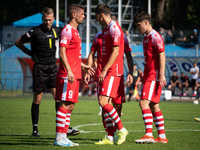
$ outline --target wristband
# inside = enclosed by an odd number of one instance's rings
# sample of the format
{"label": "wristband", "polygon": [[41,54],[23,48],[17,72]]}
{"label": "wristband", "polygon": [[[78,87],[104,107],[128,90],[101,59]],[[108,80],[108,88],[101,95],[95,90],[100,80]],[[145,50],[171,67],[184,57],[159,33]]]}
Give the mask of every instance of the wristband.
{"label": "wristband", "polygon": [[23,52],[30,56],[32,56],[32,54],[30,50],[26,48],[25,49]]}

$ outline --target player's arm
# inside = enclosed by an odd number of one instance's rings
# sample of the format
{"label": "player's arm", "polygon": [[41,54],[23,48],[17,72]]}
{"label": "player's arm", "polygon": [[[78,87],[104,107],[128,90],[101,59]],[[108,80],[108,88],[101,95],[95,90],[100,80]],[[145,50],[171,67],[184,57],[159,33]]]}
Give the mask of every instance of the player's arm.
{"label": "player's arm", "polygon": [[93,68],[92,67],[85,64],[81,62],[81,69],[86,72],[86,73],[90,75],[94,75],[95,72]]}
{"label": "player's arm", "polygon": [[70,65],[69,65],[67,57],[65,52],[66,50],[66,48],[64,47],[60,47],[59,53],[60,57],[60,59],[62,63],[66,69],[67,71],[68,81],[71,83],[73,83],[75,78],[73,73],[72,72]]}
{"label": "player's arm", "polygon": [[104,79],[106,75],[109,68],[113,65],[119,54],[119,51],[120,47],[118,46],[113,46],[112,49],[112,53],[107,63],[103,69],[100,75],[99,76],[98,81],[100,82],[104,81]]}
{"label": "player's arm", "polygon": [[24,46],[24,42],[22,40],[20,36],[15,42],[15,46],[19,48],[21,50],[26,54],[30,56],[32,55],[31,51],[27,48]]}
{"label": "player's arm", "polygon": [[127,77],[127,81],[126,81],[128,86],[130,86],[133,82],[133,60],[130,52],[126,53],[125,54],[127,59],[128,69],[129,67],[129,72]]}
{"label": "player's arm", "polygon": [[166,60],[165,56],[165,52],[163,51],[164,52],[160,52],[159,55],[159,62],[160,66],[159,79],[160,84],[163,89],[165,87],[167,83],[166,84],[166,79],[164,74],[165,68],[165,58]]}
{"label": "player's arm", "polygon": [[[95,52],[94,51],[90,51],[87,62],[88,62],[88,66],[92,66],[93,62],[94,62],[94,58]],[[85,72],[84,81],[87,85],[90,80],[90,76],[87,72],[86,74]]]}

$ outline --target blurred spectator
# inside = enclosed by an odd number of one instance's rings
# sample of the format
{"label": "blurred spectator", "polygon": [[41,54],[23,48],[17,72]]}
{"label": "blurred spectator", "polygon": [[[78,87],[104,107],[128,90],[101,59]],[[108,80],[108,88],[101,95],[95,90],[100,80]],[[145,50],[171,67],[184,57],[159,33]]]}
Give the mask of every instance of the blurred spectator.
{"label": "blurred spectator", "polygon": [[172,95],[176,94],[175,93],[175,87],[178,87],[179,83],[179,79],[178,81],[179,77],[178,78],[177,74],[174,70],[173,75],[174,76],[171,76],[170,84],[168,85],[168,89],[172,91]]}
{"label": "blurred spectator", "polygon": [[164,28],[160,27],[159,30],[159,32],[162,37],[164,42],[166,42],[165,36],[166,38],[166,32]]}
{"label": "blurred spectator", "polygon": [[197,31],[198,30],[194,29],[192,34],[190,36],[190,43],[193,44],[197,44],[198,42],[198,38]]}
{"label": "blurred spectator", "polygon": [[193,66],[190,70],[190,74],[192,75],[191,78],[191,84],[193,92],[192,96],[196,96],[197,95],[197,91],[195,91],[196,79],[197,81],[199,70],[199,66],[198,68],[196,61],[195,63],[194,61]]}
{"label": "blurred spectator", "polygon": [[[189,95],[188,94],[188,88],[190,85],[190,81],[187,75],[186,77],[185,74],[182,72],[181,74],[179,86],[180,93],[179,94],[181,97],[182,93],[184,97],[185,96]],[[187,92],[183,93],[183,88],[184,86],[186,90],[186,91]]]}
{"label": "blurred spectator", "polygon": [[131,42],[131,40],[130,35],[128,30],[125,31],[125,36],[126,36],[129,42],[130,44]]}
{"label": "blurred spectator", "polygon": [[184,36],[183,31],[180,31],[178,36],[176,40],[177,40],[177,44],[179,45],[183,45],[186,41],[186,37]]}
{"label": "blurred spectator", "polygon": [[[138,82],[139,82],[139,75],[137,70],[137,66],[135,63],[133,66],[133,83],[130,85],[129,90],[129,95],[128,102],[130,102],[131,98],[134,93],[135,87],[136,87]],[[135,99],[138,101],[138,98]],[[129,83],[125,83],[126,85]]]}
{"label": "blurred spectator", "polygon": [[170,29],[166,30],[166,43],[173,43],[173,35]]}

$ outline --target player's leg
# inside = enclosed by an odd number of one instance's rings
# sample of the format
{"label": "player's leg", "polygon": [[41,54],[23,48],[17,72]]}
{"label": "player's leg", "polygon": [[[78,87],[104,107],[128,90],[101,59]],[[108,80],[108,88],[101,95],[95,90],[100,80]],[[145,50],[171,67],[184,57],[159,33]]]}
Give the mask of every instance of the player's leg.
{"label": "player's leg", "polygon": [[153,143],[154,139],[152,132],[153,124],[153,116],[149,105],[151,101],[150,101],[152,97],[153,93],[152,91],[155,91],[156,87],[155,81],[151,81],[153,82],[145,82],[143,86],[143,89],[141,95],[141,99],[139,103],[142,113],[143,117],[143,119],[145,126],[145,135],[141,138],[134,141],[137,143]]}
{"label": "player's leg", "polygon": [[32,137],[40,137],[40,136],[38,132],[38,128],[39,112],[39,106],[41,102],[42,98],[43,92],[47,86],[49,78],[46,74],[46,71],[48,67],[48,65],[46,65],[34,64],[33,71],[33,89],[34,93],[33,97],[33,101],[31,109],[31,115],[32,119],[33,129]]}
{"label": "player's leg", "polygon": [[69,83],[67,78],[64,79],[62,78],[57,77],[56,88],[56,94],[55,99],[62,100],[62,103],[57,112],[56,117],[56,138],[54,144],[54,145],[65,146],[74,146],[79,144],[75,143],[74,143],[70,141],[67,137],[67,131],[69,127],[71,115],[72,110],[73,111],[75,103],[79,102],[78,101],[78,97],[79,81],[77,80],[75,80],[73,84]]}
{"label": "player's leg", "polygon": [[43,92],[34,92],[33,102],[32,105],[31,110],[31,114],[33,129],[32,137],[40,137],[39,133],[38,132],[38,128],[39,112],[39,106],[42,99]]}
{"label": "player's leg", "polygon": [[154,141],[154,143],[168,143],[168,141],[165,134],[164,123],[164,119],[161,111],[159,107],[159,103],[157,103],[151,102],[150,105],[153,115],[153,120],[158,132],[158,136]]}

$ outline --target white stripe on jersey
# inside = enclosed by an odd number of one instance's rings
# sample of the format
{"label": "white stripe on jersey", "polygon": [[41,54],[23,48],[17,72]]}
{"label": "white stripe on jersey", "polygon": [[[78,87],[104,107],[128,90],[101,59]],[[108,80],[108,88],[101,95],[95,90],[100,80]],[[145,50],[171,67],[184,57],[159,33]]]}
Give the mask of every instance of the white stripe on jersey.
{"label": "white stripe on jersey", "polygon": [[65,100],[66,100],[67,91],[68,77],[65,79],[64,78],[64,83],[63,87],[62,98],[60,99]]}
{"label": "white stripe on jersey", "polygon": [[114,79],[114,76],[111,76],[108,87],[107,96],[110,96],[111,91]]}
{"label": "white stripe on jersey", "polygon": [[27,32],[26,34],[29,39],[31,37],[29,33]]}
{"label": "white stripe on jersey", "polygon": [[152,81],[150,87],[149,95],[148,96],[148,100],[151,100],[154,89],[155,81]]}

